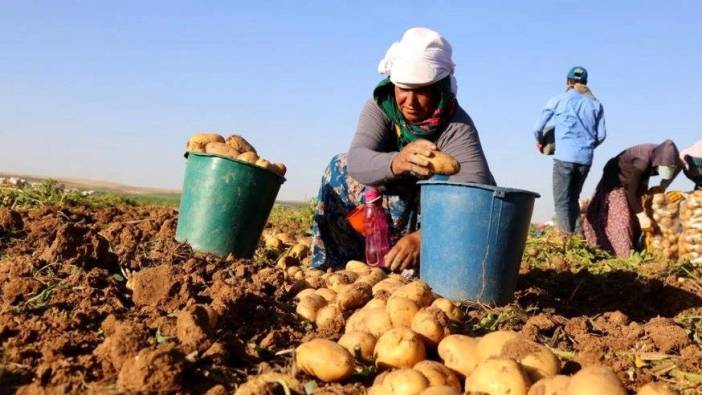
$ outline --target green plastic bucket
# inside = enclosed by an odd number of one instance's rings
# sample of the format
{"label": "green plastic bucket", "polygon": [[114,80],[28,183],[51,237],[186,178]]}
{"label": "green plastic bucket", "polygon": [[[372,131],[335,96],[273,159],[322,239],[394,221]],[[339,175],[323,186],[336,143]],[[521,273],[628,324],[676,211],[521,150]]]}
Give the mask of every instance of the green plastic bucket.
{"label": "green plastic bucket", "polygon": [[198,153],[188,153],[184,183],[181,199],[176,234],[176,241],[188,243],[194,250],[214,254],[222,257],[232,254],[238,258],[251,258],[254,254],[257,244],[277,196],[279,190],[285,178],[273,172],[245,162],[210,154]]}

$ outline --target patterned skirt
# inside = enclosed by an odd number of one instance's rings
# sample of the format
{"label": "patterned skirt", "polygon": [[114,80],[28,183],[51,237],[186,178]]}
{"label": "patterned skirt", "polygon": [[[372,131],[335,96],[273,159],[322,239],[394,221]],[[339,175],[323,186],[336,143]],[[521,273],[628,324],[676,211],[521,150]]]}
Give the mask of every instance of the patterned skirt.
{"label": "patterned skirt", "polygon": [[585,215],[585,220],[583,224],[583,232],[588,243],[593,246],[599,247],[622,258],[628,257],[635,248],[635,241],[639,231],[635,218],[629,206],[625,190],[621,187],[608,191],[598,187]]}
{"label": "patterned skirt", "polygon": [[[365,248],[364,237],[352,228],[347,218],[348,214],[358,207],[364,204],[363,193],[366,187],[349,176],[347,168],[347,154],[340,154],[333,157],[323,174],[321,182],[312,230],[312,261],[311,266],[317,268],[342,267],[350,260],[358,260],[365,261]],[[418,190],[414,189],[410,191],[398,192],[383,191],[383,205],[389,218],[390,232],[394,242],[404,235],[417,229],[418,207]]]}

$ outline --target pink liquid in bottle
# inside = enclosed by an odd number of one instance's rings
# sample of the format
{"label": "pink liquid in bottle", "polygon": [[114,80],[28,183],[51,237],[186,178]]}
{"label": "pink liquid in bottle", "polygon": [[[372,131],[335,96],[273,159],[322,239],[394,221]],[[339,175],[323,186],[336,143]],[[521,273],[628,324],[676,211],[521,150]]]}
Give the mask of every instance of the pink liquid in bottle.
{"label": "pink liquid in bottle", "polygon": [[385,267],[384,257],[390,249],[390,241],[387,216],[382,205],[381,193],[376,188],[368,187],[364,193],[365,199],[364,219],[365,235],[365,251],[366,263],[370,266]]}

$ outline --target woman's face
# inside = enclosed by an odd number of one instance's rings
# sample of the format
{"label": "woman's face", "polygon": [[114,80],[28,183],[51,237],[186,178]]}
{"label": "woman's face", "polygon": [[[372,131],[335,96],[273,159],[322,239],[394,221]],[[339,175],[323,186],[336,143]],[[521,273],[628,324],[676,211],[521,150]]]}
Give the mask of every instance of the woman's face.
{"label": "woman's face", "polygon": [[432,84],[430,86],[414,89],[406,89],[395,86],[394,88],[396,104],[407,122],[412,123],[420,122],[430,117],[434,112],[438,103],[439,96],[437,91]]}

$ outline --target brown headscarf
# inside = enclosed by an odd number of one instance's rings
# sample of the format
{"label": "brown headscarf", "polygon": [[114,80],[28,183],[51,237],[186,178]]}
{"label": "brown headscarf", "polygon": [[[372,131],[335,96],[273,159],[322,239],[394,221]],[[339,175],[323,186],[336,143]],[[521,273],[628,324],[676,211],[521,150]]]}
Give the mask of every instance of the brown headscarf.
{"label": "brown headscarf", "polygon": [[654,148],[651,160],[652,166],[671,166],[680,167],[679,151],[677,147],[673,141],[668,139],[663,142]]}

